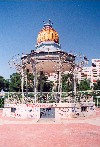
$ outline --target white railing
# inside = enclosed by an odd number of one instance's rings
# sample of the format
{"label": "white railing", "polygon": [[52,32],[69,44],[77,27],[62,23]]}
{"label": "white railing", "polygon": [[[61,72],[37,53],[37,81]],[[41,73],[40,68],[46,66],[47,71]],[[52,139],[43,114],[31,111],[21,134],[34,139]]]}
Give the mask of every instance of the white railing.
{"label": "white railing", "polygon": [[95,97],[97,100],[96,101],[98,102],[96,102],[99,106],[99,101],[98,99],[100,99],[100,98],[96,98],[96,96],[99,96],[100,94],[100,90],[89,90],[85,91],[78,91],[76,96],[74,96],[72,95],[72,91],[70,92],[62,92],[61,95],[61,99],[59,99],[59,93],[57,92],[42,92],[42,96],[40,93],[40,92],[35,93],[33,92],[27,92],[29,93],[24,92],[24,99],[22,99],[22,93],[20,92],[6,92],[2,93],[4,94],[0,93],[0,98],[4,98],[4,100],[5,102],[3,103],[35,103],[35,97],[34,97],[36,93],[37,102],[36,100],[37,104],[38,102],[41,103],[48,102],[46,103],[60,102],[58,101],[63,102],[71,102],[82,101],[80,100],[85,101],[87,101],[88,97],[87,94],[93,95],[94,93],[95,95]]}

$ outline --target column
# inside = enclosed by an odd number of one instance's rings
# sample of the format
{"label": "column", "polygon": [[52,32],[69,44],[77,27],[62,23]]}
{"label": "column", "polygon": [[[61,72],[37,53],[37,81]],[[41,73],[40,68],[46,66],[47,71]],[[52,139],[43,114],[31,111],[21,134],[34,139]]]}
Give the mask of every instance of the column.
{"label": "column", "polygon": [[61,102],[62,90],[61,75],[61,72],[62,74],[61,69],[61,65],[62,67],[61,63],[60,54],[59,56],[59,65],[58,78],[59,79],[58,90],[60,102]]}
{"label": "column", "polygon": [[76,100],[76,70],[74,65],[73,70],[73,93],[75,97],[74,97]]}
{"label": "column", "polygon": [[74,93],[76,97],[76,76],[74,71]]}
{"label": "column", "polygon": [[27,71],[26,73],[26,96],[28,99],[28,82],[27,75]]}
{"label": "column", "polygon": [[98,106],[98,97],[97,99],[97,108]]}
{"label": "column", "polygon": [[33,61],[32,59],[32,65],[34,78],[34,94],[35,102],[36,104],[37,97],[37,93],[36,84],[37,77],[36,73],[37,75],[36,70],[36,61]]}
{"label": "column", "polygon": [[61,71],[59,71],[59,87],[58,85],[59,92],[60,102],[61,100],[62,89],[61,82]]}
{"label": "column", "polygon": [[21,83],[22,95],[22,102],[24,99],[24,87],[23,89],[24,85],[24,71],[23,66],[23,62],[22,60],[21,72]]}
{"label": "column", "polygon": [[36,67],[35,66],[34,77],[34,91],[35,97],[34,95],[35,99],[35,103],[36,103],[37,97],[37,91],[36,86],[36,82],[37,78],[36,80],[36,73],[37,75],[36,71]]}

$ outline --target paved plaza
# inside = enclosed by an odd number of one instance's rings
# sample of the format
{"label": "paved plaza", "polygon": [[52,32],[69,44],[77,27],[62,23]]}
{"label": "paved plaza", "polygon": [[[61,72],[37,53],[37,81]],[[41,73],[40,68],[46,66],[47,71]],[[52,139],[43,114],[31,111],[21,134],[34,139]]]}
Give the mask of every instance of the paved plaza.
{"label": "paved plaza", "polygon": [[1,117],[2,112],[1,110],[0,117],[0,147],[56,147],[99,147],[100,145],[100,110],[98,109],[96,109],[96,115],[87,119],[85,118],[76,118],[62,121],[61,123],[55,123],[53,119],[42,119],[36,123],[31,119],[20,119]]}

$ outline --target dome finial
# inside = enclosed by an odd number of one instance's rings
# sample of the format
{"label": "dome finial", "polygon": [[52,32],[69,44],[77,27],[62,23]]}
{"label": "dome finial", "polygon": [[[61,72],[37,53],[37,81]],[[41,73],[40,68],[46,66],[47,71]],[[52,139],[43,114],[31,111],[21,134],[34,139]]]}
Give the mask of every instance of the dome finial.
{"label": "dome finial", "polygon": [[51,24],[51,20],[49,18],[49,24]]}
{"label": "dome finial", "polygon": [[45,21],[42,22],[45,24]]}
{"label": "dome finial", "polygon": [[43,27],[48,26],[52,27],[52,23],[53,24],[49,18],[48,24],[47,22],[46,24],[43,20],[44,25],[45,26]]}

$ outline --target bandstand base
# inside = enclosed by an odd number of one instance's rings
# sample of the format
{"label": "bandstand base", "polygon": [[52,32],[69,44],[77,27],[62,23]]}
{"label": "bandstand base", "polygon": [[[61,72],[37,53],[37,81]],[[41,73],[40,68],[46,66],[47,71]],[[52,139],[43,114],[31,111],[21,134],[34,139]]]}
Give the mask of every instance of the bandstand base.
{"label": "bandstand base", "polygon": [[31,118],[38,121],[41,118],[54,118],[56,122],[57,121],[60,121],[62,119],[66,119],[76,117],[87,117],[95,114],[95,103],[93,102],[83,102],[81,103],[43,103],[27,104],[7,104],[4,106],[3,113],[2,115],[6,117],[6,116],[8,117],[21,118],[25,119],[27,118]]}

